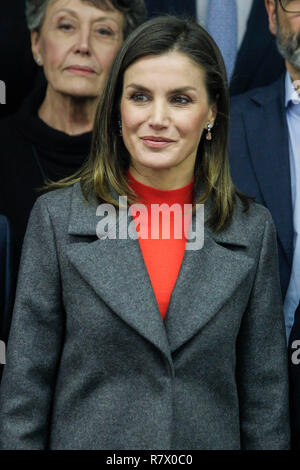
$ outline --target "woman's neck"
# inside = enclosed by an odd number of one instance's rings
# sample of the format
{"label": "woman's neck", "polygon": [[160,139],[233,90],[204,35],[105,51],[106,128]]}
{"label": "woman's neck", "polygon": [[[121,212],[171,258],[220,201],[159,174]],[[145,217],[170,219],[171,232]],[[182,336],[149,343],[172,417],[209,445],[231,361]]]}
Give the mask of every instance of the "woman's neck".
{"label": "woman's neck", "polygon": [[175,168],[160,170],[147,169],[147,170],[140,171],[132,165],[130,165],[128,173],[132,175],[134,179],[143,184],[159,190],[166,190],[166,191],[179,189],[189,184],[194,179],[193,169],[187,168],[179,171]]}
{"label": "woman's neck", "polygon": [[63,132],[69,135],[77,135],[92,131],[96,111],[98,102],[98,98],[78,98],[68,95],[63,95],[52,90],[48,85],[45,98],[38,111],[39,117],[49,126],[55,129]]}

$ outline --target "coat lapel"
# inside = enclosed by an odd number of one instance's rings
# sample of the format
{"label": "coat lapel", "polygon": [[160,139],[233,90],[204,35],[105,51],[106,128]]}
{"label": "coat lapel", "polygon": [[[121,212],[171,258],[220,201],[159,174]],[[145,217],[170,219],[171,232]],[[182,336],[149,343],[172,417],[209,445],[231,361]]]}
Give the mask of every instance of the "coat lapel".
{"label": "coat lapel", "polygon": [[[82,198],[80,184],[74,184],[73,191],[69,227],[68,231],[70,235],[83,236],[85,241],[71,244],[68,248],[67,256],[73,265],[89,285],[93,288],[95,292],[119,317],[160,350],[167,358],[171,364],[170,350],[165,328],[157,303],[139,245],[138,240],[128,239],[121,239],[98,238],[102,233],[96,234],[96,228],[101,217],[95,215],[98,203],[95,199],[89,204]],[[126,219],[128,224],[132,222],[132,218],[129,214]]]}
{"label": "coat lapel", "polygon": [[278,235],[288,259],[290,266],[292,262],[293,244],[293,223],[290,180],[289,147],[287,123],[285,118],[284,95],[284,80],[281,79],[270,87],[259,90],[252,98],[256,105],[248,109],[244,114],[244,118],[246,123],[247,137],[251,157],[258,182],[265,201],[266,205],[272,214],[277,228]]}
{"label": "coat lapel", "polygon": [[[233,294],[240,284],[245,278],[253,265],[254,261],[242,253],[231,249],[235,247],[246,248],[248,243],[241,236],[242,231],[232,224],[229,231],[214,234],[206,225],[203,249],[195,251],[185,251],[181,268],[171,299],[165,319],[165,323],[171,351],[173,353],[202,329],[208,321],[214,317]],[[209,204],[205,204],[205,212],[209,214],[210,210]]]}
{"label": "coat lapel", "polygon": [[[246,256],[231,249],[233,245],[241,247],[247,246],[247,241],[241,238],[241,229],[232,224],[230,229],[221,234],[214,234],[206,226],[203,249],[193,251],[185,251],[183,261],[164,322],[162,319],[143,258],[138,240],[128,239],[99,239],[96,234],[96,228],[99,218],[95,213],[99,202],[95,200],[89,204],[82,198],[80,184],[74,184],[68,233],[79,239],[69,245],[67,253],[68,258],[86,282],[92,287],[95,292],[120,318],[161,351],[167,359],[173,370],[172,353],[196,334],[221,308],[249,272],[253,264],[253,260]],[[205,204],[205,214],[210,215],[210,203]],[[132,216],[127,216],[128,223],[132,223]]]}

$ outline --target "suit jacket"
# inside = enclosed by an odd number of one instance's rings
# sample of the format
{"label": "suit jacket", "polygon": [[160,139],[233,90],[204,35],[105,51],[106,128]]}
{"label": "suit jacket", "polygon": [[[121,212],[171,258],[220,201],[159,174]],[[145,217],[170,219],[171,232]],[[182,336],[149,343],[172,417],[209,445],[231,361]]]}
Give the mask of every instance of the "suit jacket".
{"label": "suit jacket", "polygon": [[231,174],[234,182],[239,189],[245,193],[256,198],[256,201],[264,205],[270,210],[277,229],[279,261],[282,293],[284,299],[288,286],[291,272],[293,253],[293,222],[290,173],[288,132],[285,109],[285,76],[282,76],[279,80],[269,86],[250,91],[243,95],[235,97],[231,101],[230,132],[230,154]]}
{"label": "suit jacket", "polygon": [[[83,198],[79,184],[41,196],[33,208],[25,237],[15,306],[0,396],[0,447],[7,449],[235,449],[284,449],[289,447],[288,386],[286,348],[276,255],[276,241],[273,223],[267,209],[253,203],[248,212],[244,212],[238,200],[233,220],[228,229],[215,235],[206,225],[204,247],[197,251],[186,251],[165,319],[162,320],[137,239],[106,239],[104,231],[96,234],[98,201],[94,198],[89,203]],[[205,205],[207,216],[211,213],[209,203]],[[128,214],[127,223],[133,223]]]}
{"label": "suit jacket", "polygon": [[[231,171],[234,182],[242,191],[255,197],[257,201],[265,205],[271,211],[277,230],[279,260],[282,294],[284,299],[289,283],[293,257],[293,220],[289,155],[289,141],[285,105],[285,76],[273,84],[247,93],[232,99],[231,114],[231,142],[230,149]],[[290,335],[289,353],[290,377],[292,435],[293,447],[300,450],[300,375],[299,366],[292,364],[291,357],[294,351],[291,347],[292,341],[300,339],[300,322],[298,313]]]}
{"label": "suit jacket", "polygon": [[[268,85],[277,79],[281,75],[285,68],[284,61],[278,52],[274,36],[269,32],[267,14],[265,9],[264,0],[253,0],[253,4],[248,21],[246,32],[241,45],[239,49],[230,87],[230,91],[231,95],[236,95],[257,87]],[[157,14],[168,13],[173,13],[179,15],[185,15],[192,18],[196,18],[196,5],[195,1],[169,0],[149,0],[147,5],[150,16]]]}

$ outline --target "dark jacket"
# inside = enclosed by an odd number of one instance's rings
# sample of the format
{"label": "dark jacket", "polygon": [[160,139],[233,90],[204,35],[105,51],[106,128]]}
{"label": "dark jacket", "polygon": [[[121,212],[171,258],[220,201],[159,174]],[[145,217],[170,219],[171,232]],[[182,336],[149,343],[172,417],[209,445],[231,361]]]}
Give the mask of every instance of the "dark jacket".
{"label": "dark jacket", "polygon": [[269,86],[250,91],[247,93],[233,98],[231,102],[230,129],[230,156],[231,174],[234,182],[239,189],[245,193],[256,198],[256,201],[266,206],[270,211],[274,220],[277,231],[280,273],[282,293],[284,299],[288,286],[291,272],[293,253],[293,222],[291,189],[288,132],[285,109],[285,79],[283,75],[279,80]]}

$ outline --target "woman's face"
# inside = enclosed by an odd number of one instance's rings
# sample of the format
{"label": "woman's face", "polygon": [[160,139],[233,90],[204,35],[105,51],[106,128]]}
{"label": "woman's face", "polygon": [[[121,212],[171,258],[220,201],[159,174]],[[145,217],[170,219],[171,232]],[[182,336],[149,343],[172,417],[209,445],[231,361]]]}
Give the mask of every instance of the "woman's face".
{"label": "woman's face", "polygon": [[121,105],[122,132],[125,145],[131,157],[131,164],[130,168],[134,175],[153,176],[158,172],[173,176],[178,180],[177,175],[183,184],[187,183],[192,179],[197,151],[203,130],[209,123],[213,123],[216,115],[216,106],[209,103],[203,70],[184,54],[177,52],[172,52],[157,56],[146,56],[136,61],[125,71]]}
{"label": "woman's face", "polygon": [[43,24],[40,33],[32,32],[32,49],[35,58],[40,57],[49,86],[56,92],[77,97],[88,98],[98,97],[104,86],[115,56],[123,41],[123,29],[124,17],[122,13],[115,9],[111,11],[105,11],[80,0],[51,0],[48,6]]}

